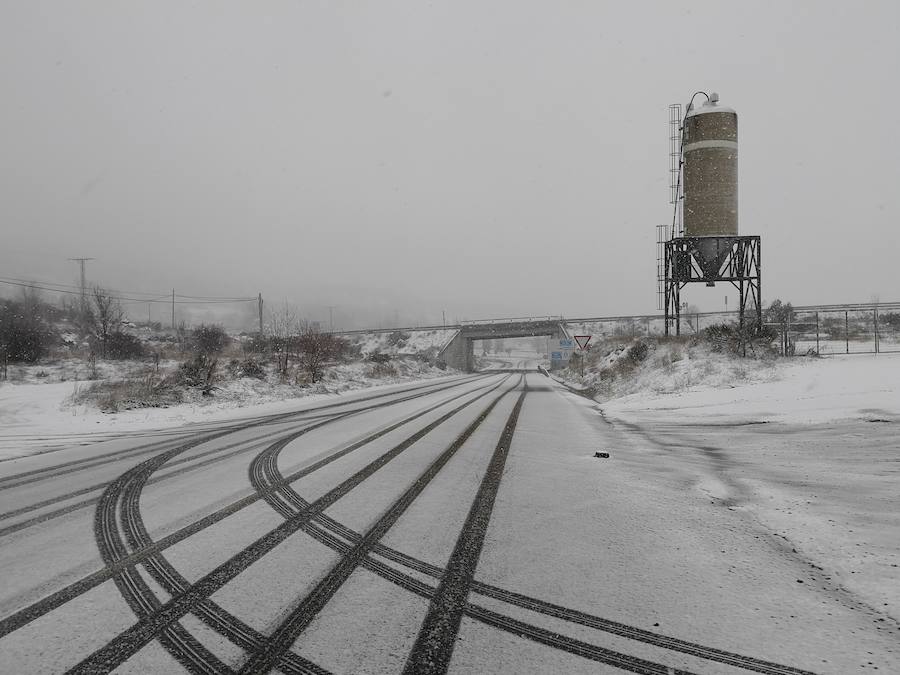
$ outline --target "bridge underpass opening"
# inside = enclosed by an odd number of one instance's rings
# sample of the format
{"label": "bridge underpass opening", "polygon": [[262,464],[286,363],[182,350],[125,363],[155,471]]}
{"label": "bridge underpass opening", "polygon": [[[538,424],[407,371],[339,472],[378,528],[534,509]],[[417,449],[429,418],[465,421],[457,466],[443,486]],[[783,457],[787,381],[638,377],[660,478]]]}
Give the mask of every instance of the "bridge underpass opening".
{"label": "bridge underpass opening", "polygon": [[475,365],[477,370],[489,370],[499,368],[525,368],[534,369],[539,364],[549,365],[550,344],[550,334],[542,336],[535,336],[473,340],[473,349],[475,357]]}

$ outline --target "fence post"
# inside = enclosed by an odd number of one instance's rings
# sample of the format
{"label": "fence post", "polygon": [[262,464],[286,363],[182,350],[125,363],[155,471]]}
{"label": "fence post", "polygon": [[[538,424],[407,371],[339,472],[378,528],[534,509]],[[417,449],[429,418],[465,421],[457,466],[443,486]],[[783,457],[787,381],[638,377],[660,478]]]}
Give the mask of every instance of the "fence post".
{"label": "fence post", "polygon": [[[786,346],[786,348],[790,348],[791,346],[790,338],[790,334],[792,318],[792,314],[793,313],[789,312],[787,318]],[[792,356],[795,354],[792,350]]]}
{"label": "fence post", "polygon": [[875,352],[877,355],[879,352],[878,326],[878,320],[877,307],[873,311],[874,338]]}
{"label": "fence post", "polygon": [[845,353],[849,355],[849,327],[848,312],[849,311],[845,310]]}
{"label": "fence post", "polygon": [[816,319],[816,352],[817,356],[820,355],[819,332],[819,315],[818,310],[815,315]]}

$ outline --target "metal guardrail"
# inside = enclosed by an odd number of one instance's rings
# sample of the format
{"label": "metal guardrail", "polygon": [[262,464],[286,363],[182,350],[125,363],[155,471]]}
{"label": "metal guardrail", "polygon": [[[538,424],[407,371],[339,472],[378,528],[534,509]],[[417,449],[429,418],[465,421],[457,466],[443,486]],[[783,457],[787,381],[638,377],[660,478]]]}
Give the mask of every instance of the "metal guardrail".
{"label": "metal guardrail", "polygon": [[489,325],[499,323],[512,323],[556,321],[565,321],[564,316],[531,316],[527,317],[518,317],[491,319],[469,320],[460,322],[462,326],[481,325]]}
{"label": "metal guardrail", "polygon": [[468,320],[461,321],[457,324],[394,327],[388,328],[369,328],[332,331],[336,335],[371,334],[377,334],[397,332],[414,332],[444,330],[458,330],[465,327],[471,326],[490,325],[500,323],[510,323],[558,321],[562,322],[567,321],[561,316],[530,316],[526,317],[519,317],[488,319]]}

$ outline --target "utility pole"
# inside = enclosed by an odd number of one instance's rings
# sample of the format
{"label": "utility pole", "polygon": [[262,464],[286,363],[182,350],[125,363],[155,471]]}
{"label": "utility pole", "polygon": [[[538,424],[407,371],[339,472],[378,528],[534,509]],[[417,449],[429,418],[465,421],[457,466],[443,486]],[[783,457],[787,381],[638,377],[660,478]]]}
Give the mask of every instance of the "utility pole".
{"label": "utility pole", "polygon": [[81,308],[82,320],[85,317],[87,308],[86,283],[86,276],[85,263],[88,261],[95,260],[94,258],[86,257],[79,258],[69,258],[69,260],[78,262],[80,266],[80,277],[81,299]]}
{"label": "utility pole", "polygon": [[264,335],[263,334],[263,301],[261,291],[258,296],[258,310],[259,332],[260,336]]}
{"label": "utility pole", "polygon": [[338,306],[328,306],[329,310],[330,328],[330,332],[332,333],[334,332],[333,313],[333,309],[337,307]]}
{"label": "utility pole", "polygon": [[446,327],[446,319],[445,312],[446,311],[442,310],[442,326]]}
{"label": "utility pole", "polygon": [[173,289],[172,292],[171,318],[171,324],[173,331],[175,328],[175,289]]}

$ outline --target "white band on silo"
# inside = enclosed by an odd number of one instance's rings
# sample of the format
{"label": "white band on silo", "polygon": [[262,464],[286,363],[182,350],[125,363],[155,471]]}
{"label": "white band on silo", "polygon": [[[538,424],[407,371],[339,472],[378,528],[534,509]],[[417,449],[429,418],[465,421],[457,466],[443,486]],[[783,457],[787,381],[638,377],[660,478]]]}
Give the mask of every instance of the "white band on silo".
{"label": "white band on silo", "polygon": [[737,142],[726,140],[704,140],[691,143],[684,146],[683,152],[686,153],[696,150],[708,148],[725,148],[737,150],[738,146]]}

